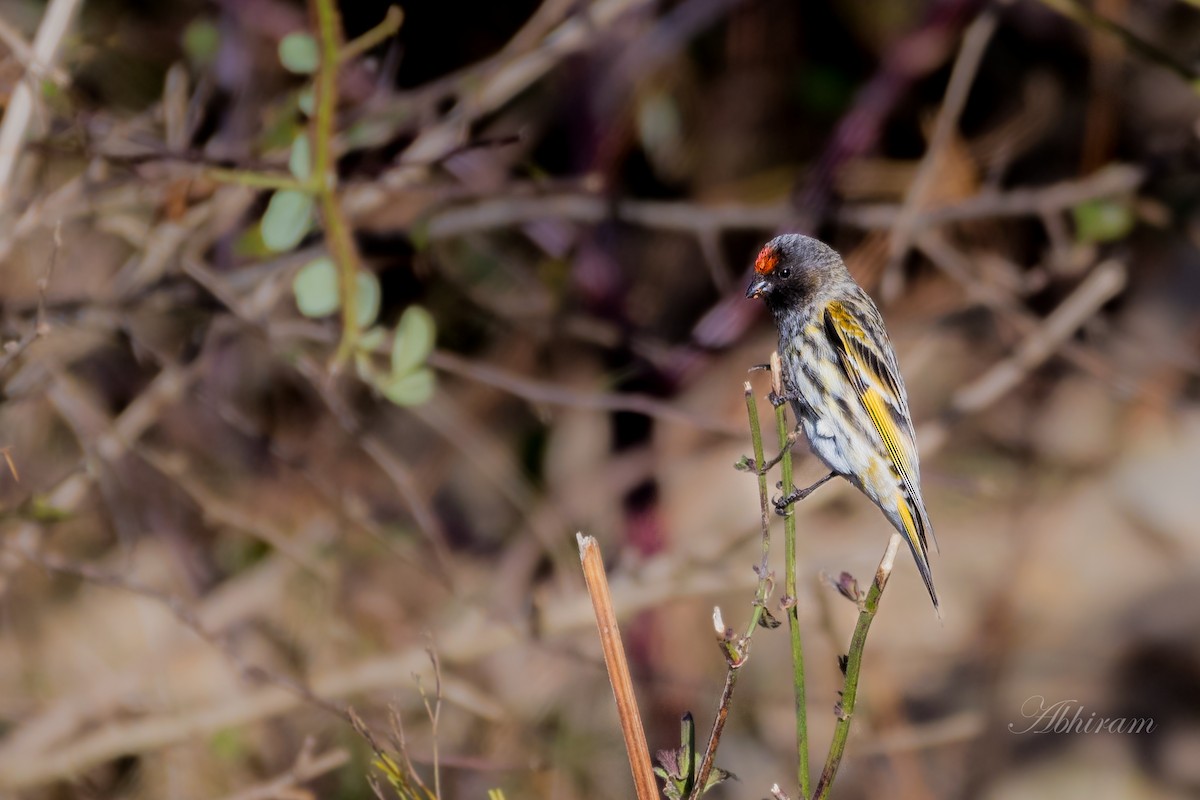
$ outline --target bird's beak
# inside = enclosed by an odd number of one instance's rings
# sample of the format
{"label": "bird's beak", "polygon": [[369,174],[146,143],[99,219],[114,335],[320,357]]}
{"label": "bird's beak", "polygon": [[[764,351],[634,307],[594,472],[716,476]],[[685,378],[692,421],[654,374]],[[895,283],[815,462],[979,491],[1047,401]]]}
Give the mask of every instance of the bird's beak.
{"label": "bird's beak", "polygon": [[760,278],[756,277],[750,284],[747,289],[746,294],[746,298],[758,298],[769,292],[770,288],[769,284],[765,278]]}

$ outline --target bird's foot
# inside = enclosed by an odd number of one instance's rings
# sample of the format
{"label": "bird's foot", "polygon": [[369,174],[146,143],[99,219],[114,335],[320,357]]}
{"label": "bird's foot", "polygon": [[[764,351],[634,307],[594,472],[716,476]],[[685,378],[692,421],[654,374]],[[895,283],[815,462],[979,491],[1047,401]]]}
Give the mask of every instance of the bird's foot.
{"label": "bird's foot", "polygon": [[798,489],[794,487],[782,497],[775,499],[773,503],[776,513],[785,517],[790,506],[799,501],[804,499],[825,483],[837,475],[835,472],[830,472],[810,486],[802,489]]}
{"label": "bird's foot", "polygon": [[789,402],[799,399],[799,397],[796,393],[788,392],[780,394],[773,390],[768,394],[768,398],[772,405],[777,408]]}

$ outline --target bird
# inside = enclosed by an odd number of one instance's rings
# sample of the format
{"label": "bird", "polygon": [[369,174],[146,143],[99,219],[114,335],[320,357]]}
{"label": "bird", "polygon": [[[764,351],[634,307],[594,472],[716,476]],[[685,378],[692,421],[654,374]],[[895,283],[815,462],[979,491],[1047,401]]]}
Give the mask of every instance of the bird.
{"label": "bird", "polygon": [[836,476],[845,478],[872,501],[907,542],[939,619],[941,611],[929,563],[929,540],[937,544],[921,493],[919,459],[904,382],[879,310],[867,293],[855,282],[838,252],[815,238],[799,234],[779,235],[762,247],[754,263],[754,275],[746,291],[747,298],[761,298],[773,315],[779,334],[779,350],[784,394],[812,450],[831,472],[808,489],[790,492],[776,504],[785,507]]}

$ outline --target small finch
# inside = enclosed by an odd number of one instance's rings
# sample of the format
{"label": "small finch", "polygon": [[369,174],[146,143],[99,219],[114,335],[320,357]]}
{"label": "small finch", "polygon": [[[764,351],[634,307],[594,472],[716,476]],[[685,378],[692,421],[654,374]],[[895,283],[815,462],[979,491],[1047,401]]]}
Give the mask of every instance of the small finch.
{"label": "small finch", "polygon": [[872,500],[907,541],[938,615],[940,611],[929,565],[927,539],[935,537],[921,496],[918,455],[904,384],[879,311],[868,295],[855,283],[838,252],[815,239],[797,234],[778,236],[763,247],[755,262],[755,276],[747,290],[747,297],[763,297],[779,329],[779,349],[785,393],[814,453],[833,471],[814,486],[783,498],[782,504],[800,498],[835,475],[842,475]]}

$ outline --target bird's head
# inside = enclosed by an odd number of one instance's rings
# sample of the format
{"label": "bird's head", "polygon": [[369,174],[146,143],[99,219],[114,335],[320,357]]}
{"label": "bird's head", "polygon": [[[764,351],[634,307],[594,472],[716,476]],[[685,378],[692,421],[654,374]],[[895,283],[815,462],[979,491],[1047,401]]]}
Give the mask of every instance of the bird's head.
{"label": "bird's head", "polygon": [[771,309],[794,308],[812,299],[820,289],[844,278],[848,279],[848,274],[840,256],[832,248],[813,238],[798,234],[785,234],[772,239],[759,252],[754,265],[755,273],[746,293],[747,298],[762,298]]}

